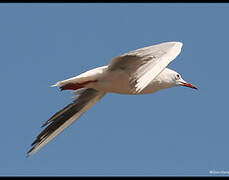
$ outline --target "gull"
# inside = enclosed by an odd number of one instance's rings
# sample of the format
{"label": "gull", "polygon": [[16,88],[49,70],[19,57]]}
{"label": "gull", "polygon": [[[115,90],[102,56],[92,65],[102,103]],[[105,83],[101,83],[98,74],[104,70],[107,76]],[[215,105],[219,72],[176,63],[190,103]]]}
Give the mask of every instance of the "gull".
{"label": "gull", "polygon": [[132,94],[149,94],[154,93],[160,90],[178,86],[184,86],[197,89],[195,86],[183,80],[180,74],[166,67],[180,54],[183,43],[181,42],[164,42],[159,44],[154,45],[138,49],[113,58],[108,65],[92,69],[74,77],[62,81],[58,81],[53,87],[58,87],[62,90],[74,90],[73,92],[76,96],[72,103],[71,103],[56,113],[41,126],[46,127],[36,138],[34,142],[31,145],[31,149],[27,152],[27,156],[34,154],[52,140],[75,121],[97,102],[107,94],[105,93]]}

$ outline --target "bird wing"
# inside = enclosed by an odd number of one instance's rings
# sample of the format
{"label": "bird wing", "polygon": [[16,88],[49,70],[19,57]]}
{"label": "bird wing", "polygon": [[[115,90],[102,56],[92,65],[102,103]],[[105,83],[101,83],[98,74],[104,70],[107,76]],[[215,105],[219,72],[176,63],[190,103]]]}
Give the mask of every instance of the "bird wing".
{"label": "bird wing", "polygon": [[184,45],[180,42],[164,42],[166,43],[162,43],[155,45],[131,51],[120,56],[118,56],[112,59],[108,67],[108,70],[113,71],[118,70],[122,70],[128,73],[130,78],[130,83],[133,92],[137,93],[141,91],[159,74],[160,74],[167,65],[178,56],[181,51],[182,45]]}
{"label": "bird wing", "polygon": [[54,114],[51,118],[42,125],[42,127],[47,126],[37,137],[35,141],[31,144],[32,147],[27,153],[28,156],[35,153],[36,152],[49,142],[75,121],[90,108],[106,94],[107,93],[88,88],[90,89],[86,89],[78,94],[78,97],[74,101],[58,112]]}

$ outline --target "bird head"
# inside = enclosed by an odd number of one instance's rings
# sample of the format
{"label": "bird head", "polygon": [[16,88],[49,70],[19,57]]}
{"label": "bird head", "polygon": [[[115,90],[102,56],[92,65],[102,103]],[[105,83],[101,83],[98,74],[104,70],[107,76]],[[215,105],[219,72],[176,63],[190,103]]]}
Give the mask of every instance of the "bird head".
{"label": "bird head", "polygon": [[197,89],[197,87],[192,84],[189,83],[182,79],[181,75],[175,71],[167,68],[165,68],[163,72],[156,78],[160,80],[158,81],[161,81],[162,85],[163,83],[165,87],[163,88],[167,87],[166,88],[170,87],[179,86],[183,86],[195,89]]}
{"label": "bird head", "polygon": [[173,81],[175,84],[175,86],[183,86],[195,89],[197,89],[197,87],[192,84],[189,83],[182,79],[181,75],[179,73],[175,72],[174,74],[173,72]]}

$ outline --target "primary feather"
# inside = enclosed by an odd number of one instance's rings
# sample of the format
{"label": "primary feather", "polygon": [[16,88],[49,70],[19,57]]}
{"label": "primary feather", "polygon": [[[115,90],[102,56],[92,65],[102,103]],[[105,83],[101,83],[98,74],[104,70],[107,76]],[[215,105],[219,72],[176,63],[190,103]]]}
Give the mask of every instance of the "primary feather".
{"label": "primary feather", "polygon": [[49,142],[64,130],[80,117],[82,115],[98,101],[107,93],[102,92],[92,89],[87,89],[83,91],[82,91],[78,98],[76,99],[70,104],[52,116],[49,120],[45,122],[42,126],[43,127],[48,125],[37,137],[35,141],[32,144],[32,148],[27,152],[28,156],[36,152],[45,145]]}

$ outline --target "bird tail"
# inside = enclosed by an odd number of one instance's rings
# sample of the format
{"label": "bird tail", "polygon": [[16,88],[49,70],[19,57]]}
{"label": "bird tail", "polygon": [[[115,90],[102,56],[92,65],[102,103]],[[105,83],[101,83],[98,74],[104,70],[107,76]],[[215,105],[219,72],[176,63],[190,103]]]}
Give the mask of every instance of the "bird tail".
{"label": "bird tail", "polygon": [[108,66],[104,66],[96,68],[95,68],[85,72],[77,76],[67,79],[60,81],[59,81],[55,84],[50,87],[56,87],[56,86],[60,87],[61,90],[75,90],[87,87],[88,84],[91,83],[97,82],[97,79],[106,71],[107,67]]}

